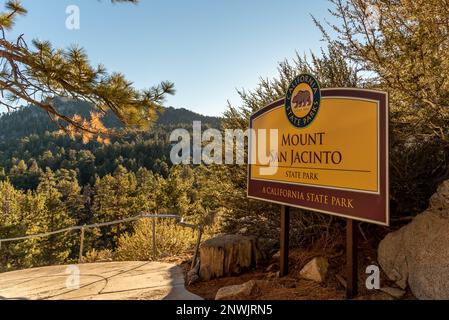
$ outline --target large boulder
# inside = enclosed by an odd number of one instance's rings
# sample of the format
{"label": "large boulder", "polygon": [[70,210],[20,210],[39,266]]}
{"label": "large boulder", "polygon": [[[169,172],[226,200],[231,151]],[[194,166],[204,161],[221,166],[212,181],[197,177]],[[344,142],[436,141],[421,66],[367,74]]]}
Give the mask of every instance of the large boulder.
{"label": "large boulder", "polygon": [[263,293],[273,289],[290,288],[294,288],[297,286],[293,283],[289,282],[281,284],[276,281],[260,280],[256,280],[252,279],[242,284],[226,286],[219,289],[216,294],[215,300],[246,300],[258,298]]}
{"label": "large boulder", "polygon": [[378,259],[381,266],[387,276],[403,289],[408,285],[415,296],[420,299],[449,299],[449,183],[449,179],[440,185],[436,193],[431,197],[429,208],[414,218],[412,222],[395,232],[388,234],[381,242],[378,249]]}
{"label": "large boulder", "polygon": [[237,275],[257,265],[262,260],[263,256],[258,246],[256,238],[248,236],[238,235],[222,235],[203,242],[200,247],[200,264],[199,275],[202,280],[208,280],[224,276]]}
{"label": "large boulder", "polygon": [[215,300],[231,300],[248,299],[255,291],[257,287],[256,285],[257,283],[254,279],[244,283],[240,285],[232,285],[220,288],[216,293]]}

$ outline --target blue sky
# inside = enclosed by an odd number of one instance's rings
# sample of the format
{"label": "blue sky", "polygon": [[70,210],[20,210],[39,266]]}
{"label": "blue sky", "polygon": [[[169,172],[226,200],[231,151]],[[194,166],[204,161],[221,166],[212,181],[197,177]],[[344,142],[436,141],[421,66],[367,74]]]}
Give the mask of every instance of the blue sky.
{"label": "blue sky", "polygon": [[[56,46],[63,48],[75,43],[85,48],[92,63],[103,63],[109,71],[120,71],[139,88],[145,88],[164,80],[169,80],[175,83],[177,94],[167,100],[166,106],[183,107],[206,115],[220,115],[225,109],[227,99],[237,106],[240,102],[235,88],[254,89],[260,77],[271,77],[276,75],[277,63],[285,58],[292,58],[297,50],[301,54],[311,51],[318,52],[320,47],[326,45],[321,41],[321,35],[313,23],[310,13],[319,19],[330,18],[327,10],[329,3],[325,0],[306,1],[294,0],[143,0],[137,5],[111,4],[109,0],[22,0],[29,12],[27,16],[19,19],[14,30],[24,34],[27,41],[36,38],[50,41]],[[66,9],[70,5],[77,5],[80,9],[80,30],[69,30],[65,27]]]}

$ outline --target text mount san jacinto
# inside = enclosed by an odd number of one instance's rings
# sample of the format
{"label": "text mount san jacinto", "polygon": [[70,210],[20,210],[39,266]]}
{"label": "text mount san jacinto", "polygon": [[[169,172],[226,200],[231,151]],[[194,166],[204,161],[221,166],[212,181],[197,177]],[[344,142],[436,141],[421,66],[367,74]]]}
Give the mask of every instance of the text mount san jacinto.
{"label": "text mount san jacinto", "polygon": [[[253,114],[250,118],[250,128],[255,133],[250,137],[248,175],[248,197],[316,211],[362,221],[383,225],[389,225],[388,175],[388,98],[386,93],[377,91],[347,88],[321,89],[307,78],[297,77],[298,81],[292,83],[286,98],[276,101]],[[273,138],[277,129],[277,139]]]}

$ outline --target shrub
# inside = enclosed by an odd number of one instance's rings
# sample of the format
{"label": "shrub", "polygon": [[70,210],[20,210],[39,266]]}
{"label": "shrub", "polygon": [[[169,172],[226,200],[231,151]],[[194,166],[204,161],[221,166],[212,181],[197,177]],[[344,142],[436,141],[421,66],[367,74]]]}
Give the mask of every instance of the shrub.
{"label": "shrub", "polygon": [[155,260],[162,257],[176,255],[193,249],[197,238],[197,233],[188,228],[182,227],[178,225],[173,221],[160,219],[156,220],[156,256],[153,256],[153,241],[152,228],[153,222],[149,219],[144,219],[137,222],[133,233],[126,233],[119,238],[118,246],[116,252],[116,260],[127,261],[136,261]]}
{"label": "shrub", "polygon": [[114,255],[113,251],[108,249],[100,250],[92,249],[91,251],[87,252],[87,254],[82,258],[82,262],[85,263],[105,262],[109,262],[114,260]]}

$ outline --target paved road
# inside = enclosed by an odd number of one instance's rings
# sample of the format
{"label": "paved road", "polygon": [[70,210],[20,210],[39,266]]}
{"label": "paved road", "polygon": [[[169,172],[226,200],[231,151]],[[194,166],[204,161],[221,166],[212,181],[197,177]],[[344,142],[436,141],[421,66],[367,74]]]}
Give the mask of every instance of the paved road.
{"label": "paved road", "polygon": [[[187,291],[184,286],[184,277],[181,267],[172,264],[153,262],[111,262],[109,263],[101,263],[83,264],[72,266],[55,266],[38,268],[9,272],[0,274],[0,299],[9,299],[92,300],[124,300],[128,299],[149,300],[159,300],[163,299],[176,300],[197,300],[201,298]],[[76,277],[79,269],[79,278]]]}

